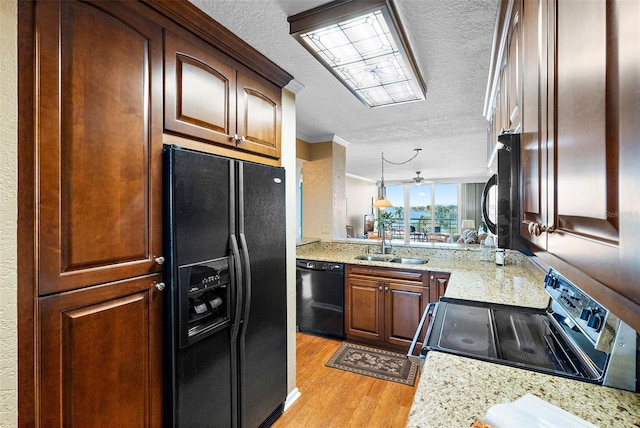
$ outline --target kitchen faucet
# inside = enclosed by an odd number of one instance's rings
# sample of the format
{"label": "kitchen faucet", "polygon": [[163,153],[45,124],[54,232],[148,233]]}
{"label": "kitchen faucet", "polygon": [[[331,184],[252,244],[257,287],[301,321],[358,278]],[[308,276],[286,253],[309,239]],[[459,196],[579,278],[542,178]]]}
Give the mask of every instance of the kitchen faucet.
{"label": "kitchen faucet", "polygon": [[380,225],[382,235],[381,250],[381,254],[385,255],[387,252],[391,253],[391,251],[392,247],[390,241],[387,245],[386,240],[386,235],[385,231],[384,224]]}

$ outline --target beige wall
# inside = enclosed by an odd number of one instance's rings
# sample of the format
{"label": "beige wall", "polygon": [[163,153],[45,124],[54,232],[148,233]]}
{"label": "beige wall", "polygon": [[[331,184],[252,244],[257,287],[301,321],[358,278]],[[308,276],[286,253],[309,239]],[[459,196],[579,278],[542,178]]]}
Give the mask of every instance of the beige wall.
{"label": "beige wall", "polygon": [[364,232],[364,215],[372,213],[372,198],[377,197],[377,190],[376,183],[355,177],[347,176],[346,183],[346,214],[347,224],[354,226],[356,238]]}
{"label": "beige wall", "polygon": [[0,148],[0,227],[0,427],[17,427],[17,2],[13,0],[0,0]]}
{"label": "beige wall", "polygon": [[346,204],[345,189],[346,167],[346,147],[328,140],[328,142],[308,144],[308,160],[304,162],[302,170],[303,193],[302,204],[303,229],[302,233],[303,237],[320,238],[324,240],[341,237],[346,237]]}
{"label": "beige wall", "polygon": [[295,95],[283,89],[282,104],[282,143],[281,162],[286,171],[285,181],[286,185],[286,204],[287,264],[287,358],[288,374],[287,383],[289,397],[286,404],[290,406],[290,401],[297,399],[298,391],[296,385],[296,269],[295,262],[297,226],[296,216],[296,194],[297,190],[296,179],[296,136]]}

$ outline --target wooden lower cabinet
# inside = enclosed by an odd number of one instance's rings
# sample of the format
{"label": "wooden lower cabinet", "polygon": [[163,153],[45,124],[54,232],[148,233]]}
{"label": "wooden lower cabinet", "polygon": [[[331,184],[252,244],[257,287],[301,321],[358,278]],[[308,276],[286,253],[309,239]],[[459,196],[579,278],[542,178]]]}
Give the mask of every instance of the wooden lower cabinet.
{"label": "wooden lower cabinet", "polygon": [[429,276],[429,280],[431,296],[431,302],[436,302],[445,294],[448,283],[450,277],[450,273],[442,272],[430,272]]}
{"label": "wooden lower cabinet", "polygon": [[[401,351],[408,350],[424,311],[431,301],[437,300],[445,291],[449,274],[417,270],[373,267],[360,265],[347,265],[345,269],[345,328],[347,339]],[[424,325],[423,336],[428,326]]]}
{"label": "wooden lower cabinet", "polygon": [[37,393],[39,427],[81,426],[155,427],[162,425],[162,292],[155,287],[162,282],[162,275],[156,274],[36,299],[41,319],[38,335],[40,359],[40,382]]}

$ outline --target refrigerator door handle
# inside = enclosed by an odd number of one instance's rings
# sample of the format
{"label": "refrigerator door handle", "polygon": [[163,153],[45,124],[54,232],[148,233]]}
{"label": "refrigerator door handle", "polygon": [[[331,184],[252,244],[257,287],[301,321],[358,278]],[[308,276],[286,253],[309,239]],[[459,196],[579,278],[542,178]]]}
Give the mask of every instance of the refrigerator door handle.
{"label": "refrigerator door handle", "polygon": [[244,337],[249,316],[251,301],[251,281],[252,277],[251,274],[249,253],[247,247],[246,239],[244,233],[240,233],[240,242],[243,254],[242,263],[243,261],[243,281],[244,287],[243,291],[244,297],[244,309],[242,314],[243,324],[241,334],[242,337]]}
{"label": "refrigerator door handle", "polygon": [[239,368],[241,375],[239,382],[242,396],[240,400],[240,424],[244,425],[243,420],[246,414],[246,399],[244,395],[245,391],[244,379],[246,356],[246,334],[248,323],[251,301],[251,275],[249,254],[246,241],[245,235],[241,232],[239,236],[243,255],[242,261],[243,265],[243,279],[244,309],[242,315],[242,319],[240,335],[238,343],[239,353]]}
{"label": "refrigerator door handle", "polygon": [[230,239],[231,251],[235,262],[234,265],[235,280],[233,284],[235,295],[235,312],[233,317],[233,321],[231,335],[232,340],[236,340],[239,333],[242,316],[244,297],[243,289],[242,285],[243,281],[243,276],[242,267],[240,263],[241,258],[240,255],[237,238],[235,234],[231,234]]}
{"label": "refrigerator door handle", "polygon": [[[242,269],[240,262],[241,261],[237,238],[235,234],[230,234],[230,240],[231,250],[235,263],[233,263],[235,275],[235,279],[232,283],[235,293],[235,308],[231,330],[231,349],[230,353],[231,361],[238,361],[238,350],[233,344],[237,341],[241,325],[243,301],[243,289],[242,284],[243,280]],[[238,426],[238,410],[240,405],[238,401],[239,393],[238,377],[239,369],[238,364],[231,364],[231,393],[232,427]]]}

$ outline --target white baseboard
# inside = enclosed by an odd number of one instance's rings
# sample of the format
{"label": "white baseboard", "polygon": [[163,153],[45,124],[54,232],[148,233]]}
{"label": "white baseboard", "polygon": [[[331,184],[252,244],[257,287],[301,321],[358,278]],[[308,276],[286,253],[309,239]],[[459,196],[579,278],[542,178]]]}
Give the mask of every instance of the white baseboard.
{"label": "white baseboard", "polygon": [[288,395],[285,402],[283,412],[286,412],[291,405],[301,396],[301,394],[297,387],[288,394]]}

